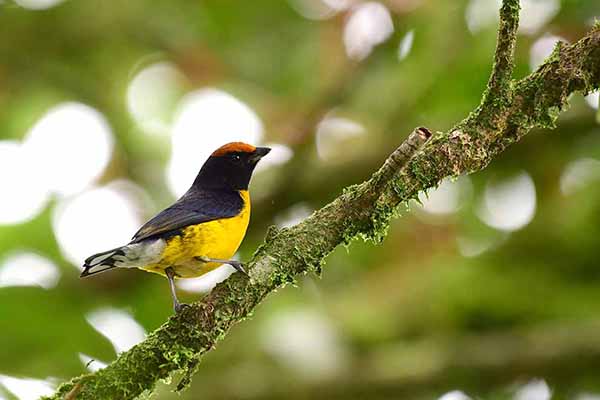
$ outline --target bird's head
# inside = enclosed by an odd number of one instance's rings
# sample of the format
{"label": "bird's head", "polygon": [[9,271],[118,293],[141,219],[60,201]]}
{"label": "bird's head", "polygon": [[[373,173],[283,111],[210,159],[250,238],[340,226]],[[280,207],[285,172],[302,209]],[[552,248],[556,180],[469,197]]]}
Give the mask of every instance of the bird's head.
{"label": "bird's head", "polygon": [[202,167],[194,183],[194,187],[217,189],[223,189],[246,190],[255,167],[262,157],[268,154],[271,149],[267,147],[257,147],[241,142],[231,142],[220,147],[214,151]]}

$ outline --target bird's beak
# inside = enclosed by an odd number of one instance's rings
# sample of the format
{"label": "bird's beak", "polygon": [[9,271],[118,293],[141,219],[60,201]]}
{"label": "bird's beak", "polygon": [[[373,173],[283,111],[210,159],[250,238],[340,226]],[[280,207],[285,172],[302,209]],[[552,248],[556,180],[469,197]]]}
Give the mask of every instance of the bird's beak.
{"label": "bird's beak", "polygon": [[265,147],[256,147],[256,148],[251,157],[253,161],[257,162],[263,157],[267,155],[271,150],[271,148]]}

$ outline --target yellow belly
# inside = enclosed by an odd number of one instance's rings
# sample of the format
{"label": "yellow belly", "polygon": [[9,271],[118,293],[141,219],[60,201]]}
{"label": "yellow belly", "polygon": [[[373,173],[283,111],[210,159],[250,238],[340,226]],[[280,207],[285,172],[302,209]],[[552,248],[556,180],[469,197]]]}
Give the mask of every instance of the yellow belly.
{"label": "yellow belly", "polygon": [[239,191],[245,205],[241,212],[237,216],[208,222],[190,226],[182,230],[182,234],[169,238],[159,262],[140,268],[147,271],[165,275],[164,270],[168,267],[173,267],[178,277],[185,278],[198,277],[222,265],[218,263],[198,261],[197,257],[203,257],[217,259],[231,259],[239,247],[245,235],[250,217],[250,200],[248,191]]}

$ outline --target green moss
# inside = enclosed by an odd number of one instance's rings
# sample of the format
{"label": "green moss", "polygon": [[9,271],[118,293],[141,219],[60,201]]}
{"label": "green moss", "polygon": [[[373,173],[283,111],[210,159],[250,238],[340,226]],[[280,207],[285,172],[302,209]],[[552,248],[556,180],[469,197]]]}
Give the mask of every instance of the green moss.
{"label": "green moss", "polygon": [[429,187],[435,183],[435,178],[430,175],[430,174],[426,172],[430,169],[428,163],[429,161],[424,158],[422,163],[412,162],[409,165],[410,170],[421,187]]}
{"label": "green moss", "polygon": [[[277,235],[281,232],[281,229],[280,229],[273,225],[272,225],[268,227],[265,239],[265,242],[270,242],[274,240]],[[260,249],[260,247],[256,250]]]}
{"label": "green moss", "polygon": [[360,192],[362,188],[362,184],[356,184],[345,187],[341,193],[345,196],[350,196],[350,199],[354,197]]}
{"label": "green moss", "polygon": [[[162,349],[164,357],[167,363],[171,363],[177,370],[187,368],[190,363],[195,359],[196,355],[196,351],[193,349],[179,343],[175,343],[167,348]],[[169,366],[169,364],[164,364],[160,367]]]}
{"label": "green moss", "polygon": [[561,51],[564,45],[564,44],[561,40],[557,41],[550,56],[548,56],[544,62],[545,64],[550,63],[558,63],[560,60]]}
{"label": "green moss", "polygon": [[385,205],[377,206],[377,208],[371,218],[372,228],[366,231],[360,233],[360,237],[365,241],[370,241],[376,244],[381,244],[388,233],[391,219],[398,215],[395,207]]}
{"label": "green moss", "polygon": [[193,363],[189,364],[185,371],[177,386],[175,391],[179,393],[186,389],[190,386],[193,375],[198,371],[200,364],[200,359],[196,358]]}

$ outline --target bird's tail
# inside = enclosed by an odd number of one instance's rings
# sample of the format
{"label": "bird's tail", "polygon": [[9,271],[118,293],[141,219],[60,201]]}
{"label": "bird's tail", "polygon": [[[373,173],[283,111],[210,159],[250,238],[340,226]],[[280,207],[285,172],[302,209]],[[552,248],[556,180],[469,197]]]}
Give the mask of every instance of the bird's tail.
{"label": "bird's tail", "polygon": [[83,267],[85,267],[80,276],[82,278],[113,269],[117,267],[116,262],[122,262],[124,258],[125,254],[124,250],[126,246],[123,246],[93,255],[85,260]]}

